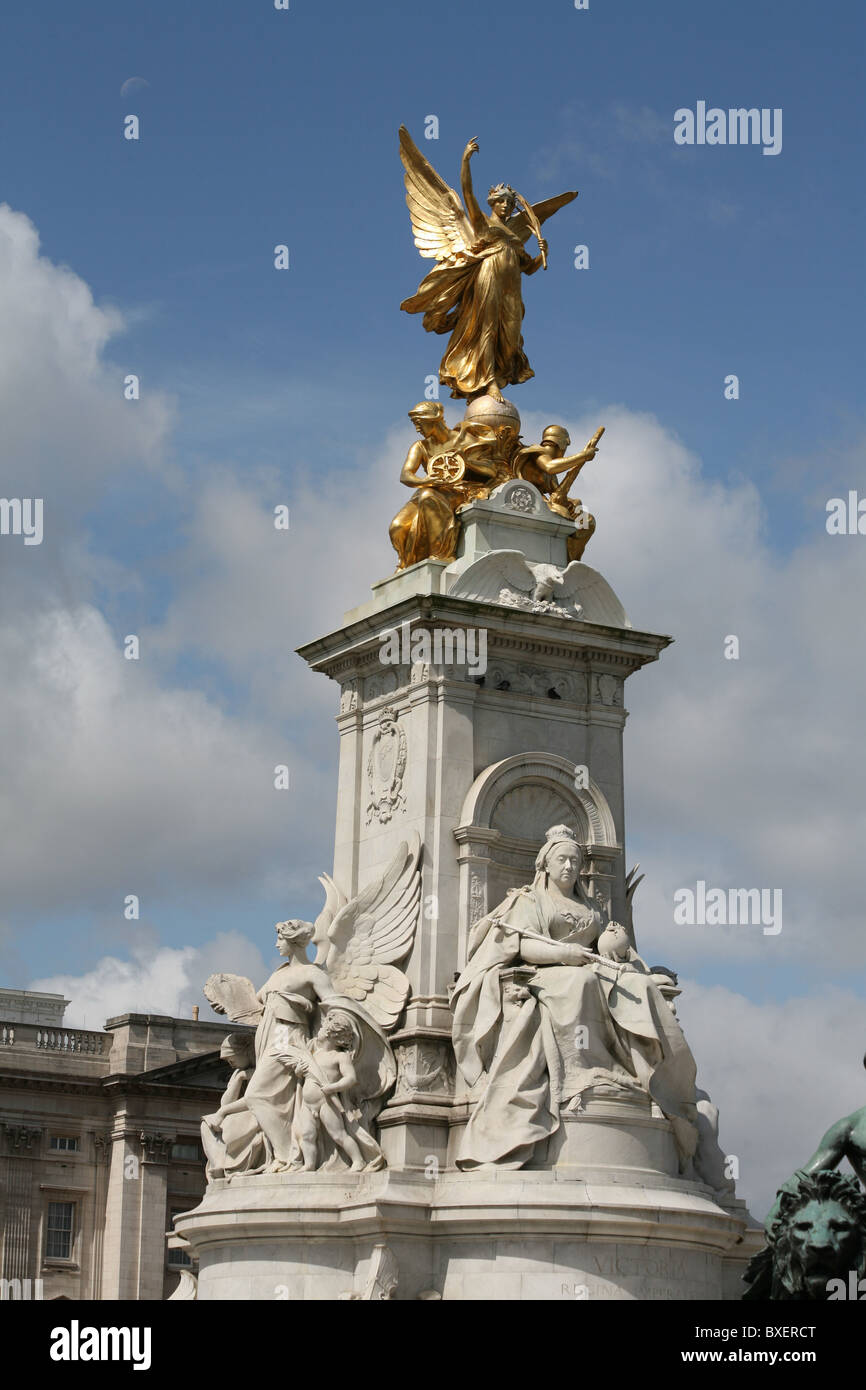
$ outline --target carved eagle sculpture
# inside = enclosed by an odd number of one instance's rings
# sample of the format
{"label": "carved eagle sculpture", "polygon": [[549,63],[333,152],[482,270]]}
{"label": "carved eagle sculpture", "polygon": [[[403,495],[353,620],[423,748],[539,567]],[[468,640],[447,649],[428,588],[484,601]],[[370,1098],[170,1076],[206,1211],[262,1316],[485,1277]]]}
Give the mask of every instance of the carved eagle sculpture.
{"label": "carved eagle sculpture", "polygon": [[[385,1033],[393,1029],[409,994],[409,981],[398,965],[410,952],[418,922],[421,896],[420,839],[415,831],[398,848],[388,867],[355,897],[349,901],[328,875],[320,876],[326,895],[325,905],[315,923],[313,942],[317,949],[316,963],[325,969],[334,988],[334,993],[356,1001]],[[245,977],[223,973],[210,976],[203,990],[213,1009],[234,1021],[257,1025],[263,1011],[253,983]]]}
{"label": "carved eagle sculpture", "polygon": [[480,557],[462,572],[449,590],[452,595],[477,601],[525,608],[535,612],[626,628],[631,626],[614,591],[598,571],[580,561],[573,561],[563,568],[547,563],[532,563],[518,550],[496,550]]}

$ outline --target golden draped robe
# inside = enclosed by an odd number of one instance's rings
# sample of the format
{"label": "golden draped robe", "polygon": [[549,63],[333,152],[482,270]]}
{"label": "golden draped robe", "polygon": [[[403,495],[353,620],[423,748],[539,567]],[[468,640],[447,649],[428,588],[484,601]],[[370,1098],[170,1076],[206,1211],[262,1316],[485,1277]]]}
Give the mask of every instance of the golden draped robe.
{"label": "golden draped robe", "polygon": [[534,263],[524,249],[522,238],[508,226],[489,220],[479,253],[470,254],[457,266],[437,265],[424,279],[415,295],[402,302],[401,308],[410,313],[423,313],[424,329],[438,333],[452,333],[440,366],[440,382],[450,387],[452,397],[469,397],[486,392],[494,384],[501,388],[526,381],[535,375],[523,350],[522,323],[524,312],[521,289],[521,274]]}

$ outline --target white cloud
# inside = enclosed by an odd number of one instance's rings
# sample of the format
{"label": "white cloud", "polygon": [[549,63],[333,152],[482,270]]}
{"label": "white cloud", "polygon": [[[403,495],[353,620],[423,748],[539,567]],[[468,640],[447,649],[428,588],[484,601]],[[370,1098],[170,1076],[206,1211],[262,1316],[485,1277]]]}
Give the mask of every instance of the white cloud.
{"label": "white cloud", "polygon": [[[151,389],[133,403],[123,398],[123,370],[107,361],[107,352],[125,328],[119,311],[97,305],[81,277],[40,255],[37,231],[25,216],[1,205],[0,218],[0,412],[4,434],[4,494],[45,498],[45,538],[42,546],[25,548],[19,536],[0,537],[4,590],[0,651],[4,677],[0,691],[0,775],[0,860],[7,920],[18,924],[51,909],[109,911],[131,892],[147,899],[197,889],[213,896],[240,882],[285,883],[286,871],[279,852],[287,840],[288,805],[273,788],[274,765],[292,761],[290,747],[274,720],[226,713],[227,700],[159,666],[154,645],[143,642],[139,661],[123,660],[118,636],[92,599],[96,584],[136,594],[136,609],[151,609],[146,590],[153,579],[99,552],[100,534],[88,541],[87,510],[103,499],[107,481],[120,490],[129,477],[149,474],[156,488],[167,479],[161,460],[170,418],[168,403]],[[191,479],[170,477],[179,510],[196,494]],[[242,629],[249,616],[238,610],[227,615]]]}
{"label": "white cloud", "polygon": [[[307,669],[292,649],[341,623],[344,610],[367,600],[371,583],[393,572],[396,560],[386,532],[392,515],[402,503],[398,476],[406,444],[394,431],[372,465],[361,474],[332,470],[316,474],[303,461],[295,471],[300,480],[290,488],[270,471],[241,476],[224,467],[200,485],[187,530],[187,544],[176,573],[176,593],[164,619],[149,634],[157,649],[172,656],[191,649],[221,662],[267,706],[275,688],[284,699],[283,680],[294,690]],[[275,530],[274,507],[282,502],[290,506],[290,530]],[[325,691],[321,678],[305,689]]]}
{"label": "white cloud", "polygon": [[739,1165],[738,1193],[759,1220],[764,1218],[779,1184],[811,1156],[830,1124],[866,1104],[866,1078],[861,1065],[866,1035],[863,1000],[844,987],[827,988],[807,997],[755,1001],[728,989],[686,981],[678,1005],[678,1014],[698,1063],[698,1080],[720,1108],[720,1142],[725,1153],[737,1157]]}
{"label": "white cloud", "polygon": [[[581,474],[580,490],[599,525],[584,558],[611,581],[635,625],[676,637],[658,663],[628,679],[625,704],[631,712],[624,739],[630,860],[639,857],[648,876],[636,898],[636,920],[645,949],[695,963],[700,957],[803,964],[838,973],[841,962],[863,962],[858,864],[850,849],[866,833],[866,750],[856,734],[866,693],[866,665],[858,638],[866,567],[865,549],[826,534],[818,517],[815,536],[784,558],[770,548],[765,534],[762,499],[752,482],[709,480],[698,459],[653,417],[613,406],[568,426],[580,443],[603,422],[608,426],[598,458]],[[674,928],[673,892],[701,880],[710,886],[783,889],[783,928],[779,937],[764,936],[759,928]],[[740,659],[724,659],[724,638],[732,633],[740,638]],[[548,419],[536,415],[529,423],[532,436]]]}
{"label": "white cloud", "polygon": [[71,1001],[64,1020],[71,1026],[101,1029],[108,1018],[129,1012],[156,1013],[177,1017],[191,1017],[192,1005],[199,1004],[202,1018],[216,1017],[203,996],[202,985],[211,973],[222,971],[246,975],[259,987],[267,973],[260,951],[239,932],[221,934],[199,948],[161,946],[154,950],[145,945],[133,947],[129,961],[108,955],[102,958],[92,969],[79,976],[64,974],[45,977],[31,983],[30,989],[62,994]]}
{"label": "white cloud", "polygon": [[[133,368],[116,366],[106,360],[106,348],[125,331],[124,317],[116,308],[96,306],[89,286],[70,269],[56,265],[40,254],[38,232],[26,216],[0,203],[0,410],[4,439],[4,495],[44,498],[47,536],[37,555],[43,564],[61,539],[74,544],[83,512],[106,479],[122,479],[126,471],[158,468],[172,411],[164,397],[150,390],[135,402],[124,400],[123,377]],[[5,541],[0,553],[5,561],[16,554]],[[35,561],[27,567],[28,583],[33,583]]]}
{"label": "white cloud", "polygon": [[0,696],[2,802],[0,806],[0,859],[6,911],[30,914],[41,910],[122,909],[124,896],[137,893],[146,907],[154,898],[206,883],[209,895],[236,885],[237,880],[273,864],[286,834],[284,804],[272,781],[279,747],[272,736],[253,722],[230,718],[199,691],[159,683],[147,660],[127,661],[99,612],[87,605],[45,612],[22,626],[12,616],[0,625],[0,661],[6,674]]}

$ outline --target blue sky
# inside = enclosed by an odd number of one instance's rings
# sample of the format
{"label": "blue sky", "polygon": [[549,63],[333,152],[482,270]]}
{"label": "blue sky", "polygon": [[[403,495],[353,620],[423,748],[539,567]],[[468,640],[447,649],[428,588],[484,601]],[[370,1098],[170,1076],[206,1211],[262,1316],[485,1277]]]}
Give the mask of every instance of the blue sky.
{"label": "blue sky", "polygon": [[[372,445],[383,418],[396,418],[434,363],[437,344],[395,308],[418,280],[419,262],[406,231],[395,131],[403,120],[420,140],[426,113],[439,114],[441,139],[424,147],[453,183],[465,139],[479,136],[478,180],[505,178],[532,196],[578,186],[581,198],[551,224],[552,272],[531,282],[527,339],[538,377],[520,395],[527,408],[619,398],[671,421],[713,471],[741,467],[752,477],[821,440],[846,441],[856,427],[862,238],[863,19],[856,4],[734,3],[707,14],[690,3],[594,3],[583,13],[561,0],[527,9],[515,3],[295,3],[284,13],[264,3],[157,3],[140,8],[101,4],[40,7],[4,17],[2,108],[4,197],[34,219],[48,256],[73,266],[96,293],[140,317],[116,351],[120,366],[138,368],[146,385],[176,393],[183,405],[178,450],[233,450],[291,471],[311,438],[345,439],[324,401],[338,396],[354,414],[360,447]],[[722,106],[783,107],[785,143],[778,158],[751,148],[677,149],[671,138],[673,110],[701,99]],[[291,437],[283,419],[225,420],[249,387],[291,404]],[[779,492],[770,521],[782,544],[804,508]],[[271,246],[289,244],[293,270],[281,277],[272,270]],[[741,400],[731,409],[719,385],[729,370],[741,377]],[[590,271],[568,271],[572,245],[590,245]],[[119,138],[127,109],[141,115],[141,141]],[[151,85],[127,101],[118,89],[133,74]]]}
{"label": "blue sky", "polygon": [[[855,720],[862,684],[859,539],[824,534],[825,501],[862,481],[864,14],[856,3],[591,1],[587,12],[564,0],[366,4],[297,0],[283,13],[264,0],[83,4],[8,9],[0,22],[0,196],[42,239],[7,280],[4,418],[17,442],[3,460],[4,495],[45,494],[52,538],[38,555],[7,552],[11,663],[29,661],[19,634],[47,621],[63,660],[28,677],[7,728],[56,728],[50,756],[20,733],[7,739],[7,824],[38,845],[40,873],[8,890],[0,937],[4,984],[84,975],[145,950],[205,950],[219,933],[236,934],[267,958],[273,919],[316,911],[315,875],[330,865],[336,755],[335,692],[303,670],[291,650],[326,629],[393,565],[386,537],[411,407],[444,346],[398,307],[426,271],[412,244],[396,144],[401,121],[452,185],[465,141],[476,135],[475,186],[506,180],[535,201],[571,187],[581,196],[547,225],[551,266],[525,283],[525,344],[537,377],[513,393],[526,422],[619,420],[590,475],[602,509],[592,554],[637,621],[678,638],[658,669],[634,678],[626,743],[630,852],[659,882],[646,916],[660,923],[670,885],[725,872],[786,882],[794,925],[779,950],[721,942],[707,949],[652,926],[654,949],[701,981],[759,1005],[857,985],[847,964],[863,965],[856,925],[863,769]],[[674,111],[697,104],[783,109],[783,149],[675,146]],[[91,801],[80,781],[92,746],[60,731],[70,707],[86,708],[96,669],[105,677],[89,717],[107,727],[105,777]],[[194,746],[201,793],[175,825],[170,769]],[[254,790],[275,761],[298,763],[300,805]],[[739,669],[702,677],[727,630],[743,630],[748,658]],[[287,552],[259,527],[276,500],[292,503],[293,537]],[[146,635],[141,671],[117,670],[111,648],[129,631]],[[109,398],[129,371],[140,375],[143,400],[121,419]],[[671,776],[653,791],[652,749],[669,744]],[[142,921],[118,920],[124,893],[142,892]],[[81,307],[58,266],[89,288],[97,307]],[[51,402],[54,371],[70,384],[63,411]],[[291,270],[273,270],[275,244],[290,246]],[[121,138],[127,113],[140,116],[140,141]],[[111,792],[125,778],[135,794],[127,811]],[[59,706],[57,667],[77,673]],[[589,245],[590,269],[573,269],[575,245]],[[726,374],[739,375],[740,400],[724,400]],[[439,117],[439,140],[422,139],[429,114]],[[820,928],[830,948],[816,953],[807,934]],[[340,518],[324,526],[323,493]],[[122,97],[132,76],[149,85]]]}

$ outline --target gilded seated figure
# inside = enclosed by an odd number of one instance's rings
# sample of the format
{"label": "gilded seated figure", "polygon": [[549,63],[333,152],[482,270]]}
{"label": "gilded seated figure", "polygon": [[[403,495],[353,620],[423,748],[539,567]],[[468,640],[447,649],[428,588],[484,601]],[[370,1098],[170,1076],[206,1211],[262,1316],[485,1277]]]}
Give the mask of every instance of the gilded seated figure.
{"label": "gilded seated figure", "polygon": [[399,480],[413,491],[413,496],[392,520],[388,533],[398,557],[398,571],[425,559],[433,558],[449,562],[455,558],[460,528],[458,509],[474,499],[488,497],[492,488],[510,476],[509,462],[517,436],[472,418],[464,419],[455,430],[447,427],[441,402],[424,400],[407,413],[421,437],[409,448]]}

